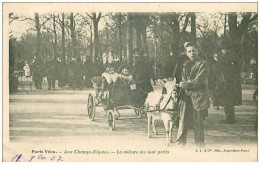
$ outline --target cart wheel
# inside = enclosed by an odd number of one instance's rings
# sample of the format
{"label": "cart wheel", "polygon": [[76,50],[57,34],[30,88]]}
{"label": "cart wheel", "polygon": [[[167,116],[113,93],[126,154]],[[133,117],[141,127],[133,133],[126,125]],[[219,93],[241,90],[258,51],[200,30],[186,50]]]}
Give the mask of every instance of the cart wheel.
{"label": "cart wheel", "polygon": [[107,116],[109,126],[112,131],[115,127],[115,119],[114,112],[112,111],[108,111]]}
{"label": "cart wheel", "polygon": [[143,116],[143,112],[139,110],[135,109],[134,110],[136,115],[140,118]]}
{"label": "cart wheel", "polygon": [[87,106],[88,112],[88,117],[93,121],[94,121],[96,109],[95,101],[93,95],[91,94],[89,94]]}
{"label": "cart wheel", "polygon": [[[155,128],[157,126],[158,122],[158,120],[155,120],[154,122]],[[153,124],[152,123],[152,125],[153,125]]]}

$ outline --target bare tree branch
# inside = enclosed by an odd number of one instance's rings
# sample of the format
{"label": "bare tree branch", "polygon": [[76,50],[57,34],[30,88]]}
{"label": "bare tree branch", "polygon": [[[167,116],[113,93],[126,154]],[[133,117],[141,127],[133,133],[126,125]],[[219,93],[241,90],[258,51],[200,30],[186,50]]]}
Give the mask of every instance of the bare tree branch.
{"label": "bare tree branch", "polygon": [[183,18],[187,16],[188,13],[184,13],[183,15],[179,15],[179,19],[178,20],[179,22],[182,21]]}
{"label": "bare tree branch", "polygon": [[99,13],[97,19],[96,19],[97,21],[98,23],[101,17],[101,13]]}
{"label": "bare tree branch", "polygon": [[89,14],[86,12],[85,14],[91,19],[93,19],[93,17]]}
{"label": "bare tree branch", "polygon": [[35,20],[36,19],[26,17],[22,17],[17,20],[19,21],[32,21],[34,24]]}
{"label": "bare tree branch", "polygon": [[39,28],[41,29],[43,25],[44,26],[51,18],[47,18],[42,24],[41,23]]}
{"label": "bare tree branch", "polygon": [[181,31],[181,33],[184,33],[185,32],[188,25],[190,15],[191,14],[187,13],[183,27]]}

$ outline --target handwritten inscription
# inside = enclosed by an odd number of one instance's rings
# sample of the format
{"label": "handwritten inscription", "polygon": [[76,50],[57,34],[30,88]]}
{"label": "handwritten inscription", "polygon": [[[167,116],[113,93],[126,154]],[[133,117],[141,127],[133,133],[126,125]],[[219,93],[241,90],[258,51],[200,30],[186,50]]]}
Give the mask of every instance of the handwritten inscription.
{"label": "handwritten inscription", "polygon": [[42,155],[44,154],[37,155],[33,155],[24,157],[23,154],[19,154],[15,155],[12,159],[11,157],[11,162],[37,162],[42,161],[53,162],[51,161],[56,162],[61,162],[63,161],[63,157],[59,155],[54,155],[50,157],[48,156],[49,157]]}
{"label": "handwritten inscription", "polygon": [[62,152],[61,151],[49,150],[33,150],[35,149],[31,150],[31,155],[17,154],[11,158],[11,162],[38,162],[42,161],[51,162],[62,162],[63,160],[63,156],[61,155],[166,155],[170,154],[170,150],[118,150],[114,150],[110,151],[106,150],[78,150],[80,149],[73,150],[69,150],[67,149]]}

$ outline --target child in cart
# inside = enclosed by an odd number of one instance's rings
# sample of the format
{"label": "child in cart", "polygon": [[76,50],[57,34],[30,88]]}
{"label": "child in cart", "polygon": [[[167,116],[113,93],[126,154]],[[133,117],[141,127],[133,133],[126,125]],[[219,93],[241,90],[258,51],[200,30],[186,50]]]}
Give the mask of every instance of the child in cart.
{"label": "child in cart", "polygon": [[[133,77],[129,72],[129,68],[126,66],[122,67],[122,71],[120,74],[116,72],[115,73],[115,69],[113,65],[109,65],[106,70],[102,75],[103,79],[102,80],[102,90],[100,95],[102,96],[102,99],[108,99],[109,97],[109,92],[113,86],[114,88],[115,84],[117,87],[120,86],[122,85],[120,84],[130,84],[131,80],[132,82]],[[117,79],[119,78],[120,80]]]}
{"label": "child in cart", "polygon": [[115,71],[113,66],[112,65],[108,67],[106,72],[102,74],[103,78],[102,85],[102,98],[100,99],[107,100],[107,109],[112,109],[117,106],[120,106],[129,104],[130,95],[130,85],[133,78],[133,77],[130,73],[128,66],[124,66],[120,69],[122,70],[120,74],[116,72]]}

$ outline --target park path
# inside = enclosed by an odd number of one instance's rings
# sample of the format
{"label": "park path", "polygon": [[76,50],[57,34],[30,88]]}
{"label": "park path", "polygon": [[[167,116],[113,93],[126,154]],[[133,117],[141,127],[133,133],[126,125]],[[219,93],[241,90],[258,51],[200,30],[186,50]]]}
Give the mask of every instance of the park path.
{"label": "park path", "polygon": [[[159,135],[154,137],[156,140],[147,138],[147,122],[146,118],[136,119],[133,110],[128,110],[122,111],[122,119],[116,121],[116,127],[115,131],[110,131],[106,119],[102,106],[97,108],[95,121],[90,121],[87,116],[87,108],[86,103],[89,93],[95,93],[90,89],[84,90],[65,90],[24,92],[10,95],[9,101],[10,129],[10,142],[47,142],[52,141],[56,142],[69,141],[75,141],[76,137],[82,140],[96,140],[100,138],[132,141],[136,141],[150,145],[151,141],[159,144],[164,142],[164,129],[161,121],[158,126]],[[211,108],[209,111],[209,116],[205,121],[205,136],[206,144],[211,146],[226,145],[230,145],[255,144],[257,140],[257,106],[252,100],[253,87],[244,87],[243,92],[243,105],[236,107],[236,124],[226,124],[221,122],[225,117],[223,108],[216,110]],[[188,145],[194,145],[192,130],[188,136]],[[176,135],[177,130],[174,130],[174,138]],[[156,85],[156,89],[160,88]]]}

